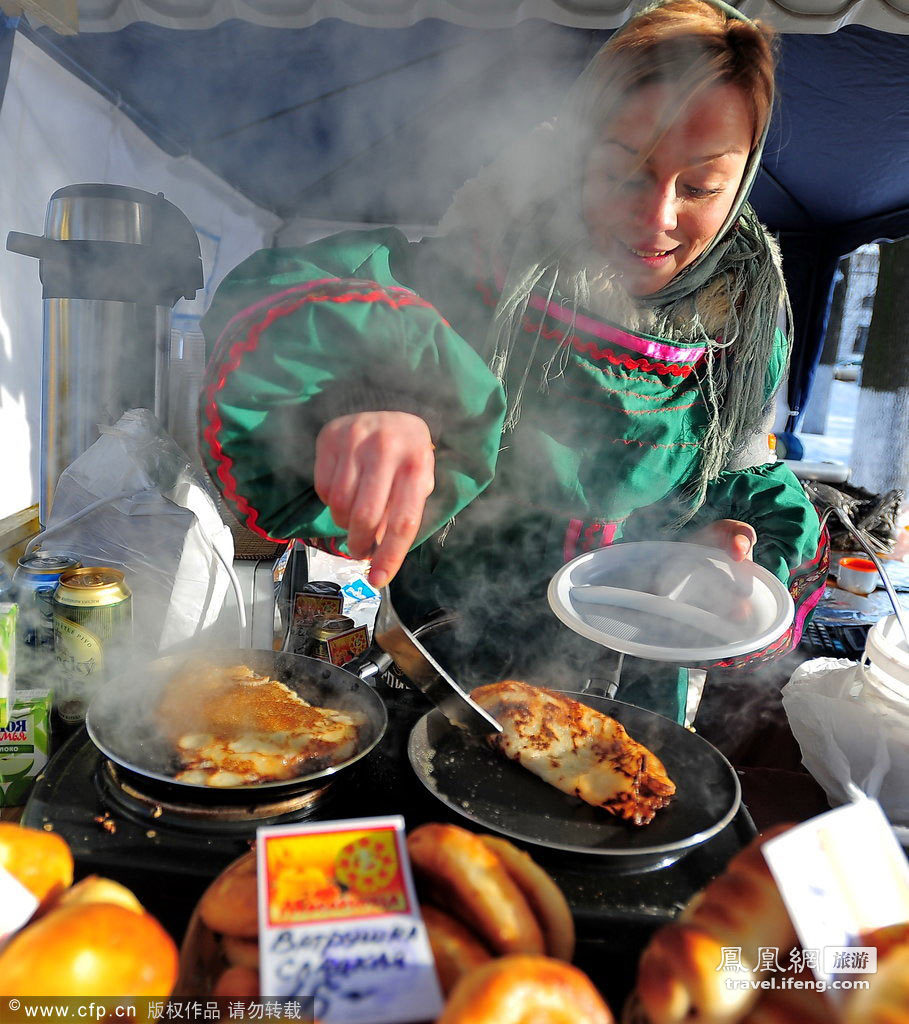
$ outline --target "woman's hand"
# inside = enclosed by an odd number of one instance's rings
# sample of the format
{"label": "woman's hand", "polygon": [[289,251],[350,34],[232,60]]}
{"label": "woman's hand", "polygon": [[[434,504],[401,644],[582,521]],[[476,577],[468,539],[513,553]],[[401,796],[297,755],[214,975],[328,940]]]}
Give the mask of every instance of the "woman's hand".
{"label": "woman's hand", "polygon": [[418,416],[404,412],[376,411],[338,417],[323,426],[316,440],[314,483],[316,493],[329,509],[336,524],[348,531],[347,549],[353,558],[372,558],[368,581],[376,587],[384,586],[398,571],[419,530],[426,500],[434,488],[434,448],[427,423]]}
{"label": "woman's hand", "polygon": [[[695,543],[721,549],[735,561],[752,560],[753,549],[757,541],[756,530],[750,525],[740,521],[726,519],[713,522],[692,534],[689,539]],[[726,613],[733,622],[747,622],[750,611],[750,584],[745,584],[748,589],[748,593],[741,593],[739,599],[726,609]]]}
{"label": "woman's hand", "polygon": [[752,553],[757,540],[756,530],[748,523],[724,518],[711,523],[692,534],[688,539],[691,542],[706,546],[716,547],[724,551],[735,561],[752,560]]}

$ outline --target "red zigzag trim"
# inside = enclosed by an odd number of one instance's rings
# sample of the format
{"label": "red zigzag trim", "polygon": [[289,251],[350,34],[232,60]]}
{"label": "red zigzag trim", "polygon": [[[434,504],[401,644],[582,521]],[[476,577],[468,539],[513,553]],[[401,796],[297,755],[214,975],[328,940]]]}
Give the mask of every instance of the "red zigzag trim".
{"label": "red zigzag trim", "polygon": [[341,294],[305,294],[293,302],[269,309],[262,321],[252,326],[246,336],[233,344],[217,375],[211,382],[206,390],[205,412],[208,424],[203,433],[211,456],[217,467],[216,474],[223,486],[223,493],[245,517],[244,522],[249,529],[264,539],[277,543],[286,543],[289,538],[274,538],[256,523],[260,513],[237,490],[237,482],[232,472],[234,462],[224,451],[218,436],[224,427],[215,400],[217,394],[225,387],[228,377],[239,368],[245,355],[256,350],[263,332],[277,319],[291,314],[306,304],[318,302],[346,303],[353,302],[378,302],[394,308],[416,306],[436,311],[432,305],[406,289],[391,288],[385,289],[373,282],[362,282],[375,290],[364,292],[354,291]]}

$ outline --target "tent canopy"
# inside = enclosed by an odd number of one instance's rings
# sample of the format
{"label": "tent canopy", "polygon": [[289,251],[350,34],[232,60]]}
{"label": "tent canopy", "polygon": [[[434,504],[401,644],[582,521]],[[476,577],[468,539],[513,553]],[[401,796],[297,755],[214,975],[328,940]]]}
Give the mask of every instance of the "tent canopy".
{"label": "tent canopy", "polygon": [[[431,225],[437,221],[458,186],[503,149],[555,112],[569,84],[626,13],[624,5],[607,9],[601,0],[458,0],[381,0],[335,0],[302,4],[279,0],[188,1],[176,6],[163,0],[79,0],[82,33],[67,37],[19,22],[27,34],[72,71],[109,96],[171,155],[190,154],[259,205],[288,221],[299,218]],[[745,11],[820,29],[782,35],[778,102],[753,202],[763,220],[780,235],[797,319],[789,405],[802,408],[818,353],[833,270],[838,258],[864,242],[909,235],[909,8],[868,0],[819,13],[820,0],[796,0],[796,6],[817,8],[814,16],[773,13],[776,3]],[[886,13],[890,32],[856,23]],[[415,19],[428,11],[451,18]]]}
{"label": "tent canopy", "polygon": [[[307,27],[324,18],[340,18],[351,23],[370,27],[395,28],[412,25],[424,18],[436,18],[467,27],[489,29],[515,26],[521,20],[537,18],[561,25],[586,28],[614,28],[627,19],[631,4],[626,0],[304,0],[181,0],[178,5],[169,0],[79,0],[71,6],[76,10],[79,32],[116,31],[137,20],[171,28],[208,28],[233,18],[271,27],[286,28]],[[736,6],[751,18],[767,18],[781,32],[830,32],[849,24],[861,24],[886,31],[905,32],[909,5],[903,0],[742,0]],[[26,7],[40,6],[41,0],[22,0]]]}

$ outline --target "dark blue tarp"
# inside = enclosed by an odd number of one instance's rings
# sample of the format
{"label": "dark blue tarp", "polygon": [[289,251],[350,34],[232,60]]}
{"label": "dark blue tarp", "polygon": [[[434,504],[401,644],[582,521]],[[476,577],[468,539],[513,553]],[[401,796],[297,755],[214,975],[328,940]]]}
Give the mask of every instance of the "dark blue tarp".
{"label": "dark blue tarp", "polygon": [[[509,29],[478,31],[430,19],[404,29],[373,29],[327,19],[306,29],[275,29],[232,20],[206,30],[176,30],[135,23],[117,32],[68,37],[22,28],[60,61],[110,96],[150,135],[171,154],[191,154],[255,202],[287,219],[299,216],[355,221],[433,224],[458,186],[504,147],[556,111],[566,88],[609,33],[568,28],[530,20]],[[839,257],[867,241],[909,235],[909,37],[852,25],[827,35],[789,35],[782,38],[778,102],[764,164],[752,198],[761,217],[781,238],[796,318],[789,405],[802,409],[818,356],[833,269]]]}

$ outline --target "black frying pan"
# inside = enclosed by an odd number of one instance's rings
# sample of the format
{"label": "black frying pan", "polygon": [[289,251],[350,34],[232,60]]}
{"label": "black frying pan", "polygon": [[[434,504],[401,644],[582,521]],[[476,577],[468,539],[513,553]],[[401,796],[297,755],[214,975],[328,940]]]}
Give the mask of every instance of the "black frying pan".
{"label": "black frying pan", "polygon": [[180,766],[173,744],[159,731],[157,706],[164,687],[174,674],[196,661],[227,666],[242,664],[278,680],[313,705],[359,713],[365,717],[356,753],[346,761],[309,774],[290,779],[232,788],[230,792],[268,790],[271,797],[282,789],[298,789],[304,784],[335,774],[366,756],[381,739],[387,724],[386,708],[378,694],[359,678],[346,670],[317,660],[281,652],[247,649],[233,649],[169,656],[158,659],[139,671],[134,670],[108,682],[91,702],[86,718],[87,731],[93,742],[108,758],[131,771],[153,779],[211,793],[217,789],[176,779]]}
{"label": "black frying pan", "polygon": [[407,751],[417,776],[435,797],[468,820],[521,842],[579,855],[596,856],[602,868],[623,872],[640,871],[668,865],[718,833],[731,821],[740,806],[741,790],[735,770],[716,748],[698,735],[661,716],[629,704],[589,694],[568,693],[573,698],[618,720],[632,737],[659,757],[678,789],[669,806],[657,812],[650,825],[633,826],[556,789],[526,769],[493,750],[483,741],[451,727],[437,710],[428,713],[413,727]]}

